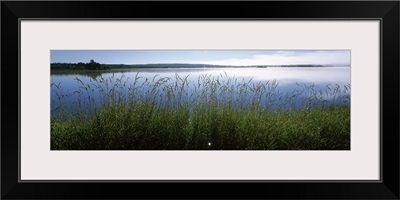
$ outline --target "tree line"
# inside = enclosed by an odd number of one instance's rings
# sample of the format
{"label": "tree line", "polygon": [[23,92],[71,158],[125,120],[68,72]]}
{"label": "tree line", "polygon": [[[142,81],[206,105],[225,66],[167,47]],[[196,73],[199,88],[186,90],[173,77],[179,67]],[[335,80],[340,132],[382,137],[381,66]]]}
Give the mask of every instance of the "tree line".
{"label": "tree line", "polygon": [[180,63],[148,64],[101,64],[96,62],[92,59],[89,63],[85,63],[81,62],[77,63],[51,63],[51,69],[58,70],[98,70],[121,69],[145,68],[224,68],[228,67],[230,68],[234,67],[238,68],[251,67],[263,68],[276,67],[328,67],[331,65],[315,65],[311,64],[307,65],[303,64],[299,65],[263,65],[241,66],[220,65],[200,64],[184,64]]}
{"label": "tree line", "polygon": [[85,63],[81,62],[77,63],[51,63],[51,69],[58,70],[104,70],[111,69],[110,67],[96,62],[92,59],[89,63]]}

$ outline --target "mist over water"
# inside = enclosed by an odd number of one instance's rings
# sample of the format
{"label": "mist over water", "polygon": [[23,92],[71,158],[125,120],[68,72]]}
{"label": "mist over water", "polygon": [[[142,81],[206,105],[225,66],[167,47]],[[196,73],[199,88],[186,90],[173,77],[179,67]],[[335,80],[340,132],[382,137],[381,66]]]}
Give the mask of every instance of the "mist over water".
{"label": "mist over water", "polygon": [[[275,92],[281,93],[283,96],[289,94],[299,94],[296,101],[292,104],[298,105],[304,98],[308,98],[308,92],[314,91],[323,92],[337,88],[342,90],[351,83],[350,76],[350,67],[292,67],[288,68],[274,67],[268,68],[176,68],[172,69],[164,68],[115,70],[103,71],[52,71],[51,76],[51,110],[52,114],[60,110],[60,107],[68,107],[68,109],[73,109],[83,105],[87,101],[89,100],[97,104],[102,97],[99,91],[95,86],[96,81],[104,80],[102,89],[108,92],[114,86],[110,84],[119,84],[118,90],[124,93],[129,93],[128,88],[131,87],[145,86],[136,91],[138,97],[145,94],[151,90],[150,86],[155,84],[161,78],[166,78],[164,84],[169,84],[172,86],[178,77],[185,80],[187,83],[182,94],[180,101],[196,101],[196,99],[190,99],[191,95],[201,89],[202,85],[200,79],[206,77],[210,79],[220,81],[222,85],[233,85],[232,80],[237,80],[236,84],[243,84],[248,83],[249,87],[264,84],[268,85],[275,84]],[[328,93],[322,98],[333,103],[342,99],[331,96]],[[250,90],[249,94],[245,95],[244,101],[254,98]],[[233,99],[242,97],[231,95],[220,98],[229,98]],[[350,90],[347,90],[342,96],[350,96]],[[160,97],[157,101],[161,104],[166,100]],[[260,98],[261,103],[265,103],[266,98]],[[216,88],[217,92],[223,88]],[[109,82],[112,79],[117,82]],[[147,84],[150,88],[145,88]],[[157,88],[161,92],[162,88]]]}

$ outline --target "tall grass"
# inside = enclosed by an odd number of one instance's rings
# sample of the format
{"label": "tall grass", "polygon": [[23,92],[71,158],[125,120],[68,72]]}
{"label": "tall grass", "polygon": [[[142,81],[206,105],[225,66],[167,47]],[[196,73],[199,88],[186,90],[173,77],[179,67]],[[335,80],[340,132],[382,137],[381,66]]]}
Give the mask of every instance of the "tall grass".
{"label": "tall grass", "polygon": [[[218,76],[207,74],[201,76],[196,80],[191,80],[189,76],[161,77],[156,75],[151,79],[141,77],[138,72],[135,77],[115,77],[90,79],[88,84],[76,78],[79,89],[73,92],[64,92],[60,84],[52,83],[52,95],[56,95],[58,100],[52,102],[51,128],[51,150],[105,150],[109,149],[146,150],[305,150],[334,150],[350,149],[350,85],[338,86],[327,85],[324,89],[317,90],[314,86],[298,85],[297,89],[287,93],[279,92],[279,85],[277,81],[261,82],[230,77],[225,73]],[[66,103],[69,97],[75,99],[74,104]]]}

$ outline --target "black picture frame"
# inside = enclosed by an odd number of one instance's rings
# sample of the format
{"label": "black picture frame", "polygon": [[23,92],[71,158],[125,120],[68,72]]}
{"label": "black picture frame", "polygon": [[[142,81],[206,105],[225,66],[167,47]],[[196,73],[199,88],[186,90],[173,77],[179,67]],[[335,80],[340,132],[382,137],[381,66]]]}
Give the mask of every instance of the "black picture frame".
{"label": "black picture frame", "polygon": [[[8,199],[137,199],[201,199],[205,198],[246,199],[260,198],[265,199],[399,199],[399,58],[399,13],[400,3],[396,1],[354,1],[350,2],[340,1],[261,1],[245,2],[233,1],[173,2],[161,1],[157,2],[121,1],[112,2],[104,1],[62,1],[58,2],[46,1],[1,1],[1,103],[2,107],[1,124],[1,199]],[[19,182],[19,139],[18,134],[20,130],[19,116],[21,111],[18,74],[19,60],[19,23],[21,18],[28,19],[181,19],[200,19],[204,20],[225,19],[332,19],[340,20],[357,19],[381,19],[381,120],[381,181],[334,182],[302,181],[287,182],[287,181],[258,182],[232,181],[183,181],[175,182],[171,181],[135,182],[78,182],[74,181],[52,182]]]}

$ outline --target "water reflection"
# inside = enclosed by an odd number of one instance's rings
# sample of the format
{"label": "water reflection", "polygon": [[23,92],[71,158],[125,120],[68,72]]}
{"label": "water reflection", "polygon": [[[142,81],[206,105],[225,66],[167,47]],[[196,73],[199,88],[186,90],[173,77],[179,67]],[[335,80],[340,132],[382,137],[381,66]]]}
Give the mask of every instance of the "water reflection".
{"label": "water reflection", "polygon": [[[98,106],[112,92],[118,91],[122,99],[133,98],[136,102],[153,95],[152,100],[157,102],[160,106],[165,105],[168,100],[168,95],[181,95],[179,99],[174,99],[174,105],[183,102],[195,102],[202,96],[198,96],[199,91],[215,91],[214,97],[222,101],[237,103],[236,107],[244,102],[256,102],[264,106],[274,98],[274,103],[267,108],[275,108],[281,104],[285,103],[285,106],[299,106],[307,99],[313,98],[333,103],[342,102],[350,97],[350,67],[320,67],[298,68],[291,68],[188,68],[170,69],[166,68],[156,69],[140,69],[97,71],[51,71],[51,109],[53,114],[63,106],[74,109],[85,107],[90,102]],[[276,97],[268,97],[266,93],[276,94]],[[215,85],[205,82],[205,80],[214,81]],[[175,88],[184,88],[180,92]],[[211,94],[203,94],[210,98]],[[284,102],[290,97],[290,102]],[[155,97],[156,93],[161,95]],[[261,92],[263,96],[258,97]],[[154,90],[155,85],[159,86]],[[160,78],[165,78],[160,82]]]}

